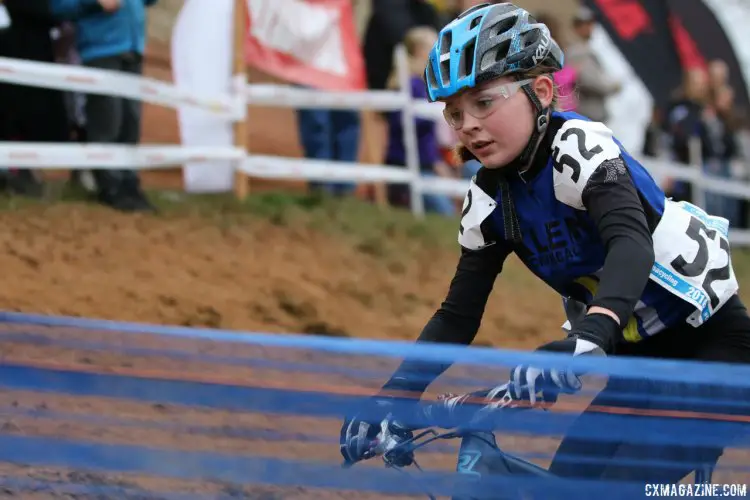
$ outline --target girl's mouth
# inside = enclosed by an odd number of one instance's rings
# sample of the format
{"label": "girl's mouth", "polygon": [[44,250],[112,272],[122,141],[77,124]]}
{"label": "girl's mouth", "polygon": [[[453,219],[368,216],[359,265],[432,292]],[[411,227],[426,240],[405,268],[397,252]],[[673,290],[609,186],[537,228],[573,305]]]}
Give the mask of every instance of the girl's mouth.
{"label": "girl's mouth", "polygon": [[472,141],[471,145],[471,149],[476,153],[480,154],[486,151],[487,149],[494,141],[488,140],[478,140],[476,141]]}

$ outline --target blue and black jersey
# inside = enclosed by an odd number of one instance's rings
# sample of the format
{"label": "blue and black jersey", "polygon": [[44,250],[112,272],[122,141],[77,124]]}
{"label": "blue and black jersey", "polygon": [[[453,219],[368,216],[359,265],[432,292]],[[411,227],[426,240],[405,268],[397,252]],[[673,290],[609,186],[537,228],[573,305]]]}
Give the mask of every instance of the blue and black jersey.
{"label": "blue and black jersey", "polygon": [[527,268],[566,299],[584,307],[599,306],[615,312],[619,320],[617,343],[635,342],[686,322],[697,327],[736,293],[737,286],[729,254],[726,220],[708,216],[695,206],[669,201],[646,169],[627,152],[606,126],[576,114],[552,112],[548,129],[529,168],[523,171],[512,166],[496,169],[482,168],[472,180],[464,205],[458,239],[463,249],[446,299],[421,333],[419,341],[470,344],[477,333],[489,294],[508,254],[515,253]]}

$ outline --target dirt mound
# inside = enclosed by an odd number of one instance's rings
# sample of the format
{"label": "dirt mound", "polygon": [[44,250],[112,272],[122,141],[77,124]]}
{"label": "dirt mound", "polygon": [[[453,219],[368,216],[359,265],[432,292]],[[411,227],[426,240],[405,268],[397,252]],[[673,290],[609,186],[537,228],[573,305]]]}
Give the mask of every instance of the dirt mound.
{"label": "dirt mound", "polygon": [[[223,215],[178,210],[159,216],[125,215],[94,206],[67,203],[36,206],[0,213],[0,223],[5,229],[0,237],[0,263],[6,284],[0,292],[0,309],[170,324],[264,331],[318,333],[327,335],[414,339],[444,297],[456,263],[455,249],[429,247],[406,235],[372,233],[355,239],[287,221],[272,220],[247,214]],[[541,336],[555,336],[562,318],[560,306],[551,294],[539,294],[539,286],[524,287],[525,279],[511,283],[502,280],[488,307],[481,340],[506,345],[534,345]],[[530,303],[536,303],[535,315],[523,313]]]}
{"label": "dirt mound", "polygon": [[[377,209],[350,201],[341,206],[306,202],[291,208],[275,207],[273,197],[256,201],[247,214],[218,206],[163,203],[161,215],[126,215],[84,203],[33,204],[1,212],[0,265],[4,272],[0,309],[142,322],[278,332],[296,332],[340,336],[414,339],[442,299],[455,266],[456,251],[440,237],[430,237],[430,227],[410,223],[410,214],[384,213],[382,221],[365,217],[377,214]],[[211,439],[196,433],[189,408],[29,392],[2,391],[0,406],[12,407],[17,415],[4,415],[3,435],[157,446],[211,450],[288,459],[296,457],[338,463],[337,420],[328,419],[314,426],[330,443],[316,446],[267,438],[256,432],[290,432],[298,426],[263,414],[251,414],[244,420],[216,412],[206,415],[200,424],[223,431]],[[201,361],[158,360],[122,354],[122,346],[108,350],[62,349],[7,339],[4,352],[5,363],[60,366],[69,370],[142,375],[171,369],[179,377],[194,378],[198,372],[233,383],[300,389],[300,382],[288,373],[269,374],[232,365],[204,368]],[[543,301],[535,287],[524,289],[522,278],[500,286],[488,307],[480,342],[519,346],[537,345],[540,335],[554,336],[561,319],[558,310],[540,322],[534,315],[518,314],[530,303]],[[77,488],[93,483],[73,470],[1,466],[0,473],[54,484],[49,494],[38,485],[34,498],[59,498],[63,488]],[[102,475],[92,484],[129,489],[134,498],[147,489],[175,488],[210,494],[226,493],[228,487],[206,482],[178,483],[135,476]],[[330,493],[301,488],[251,488],[253,498],[352,498],[352,492]],[[162,425],[171,414],[183,416],[190,431],[147,431],[118,427],[118,419],[140,416],[142,425]],[[256,429],[251,437],[223,436],[247,423]],[[158,340],[137,341],[137,350],[160,348]],[[439,463],[450,470],[455,456],[442,454]],[[327,381],[325,376],[315,375],[303,381],[310,385]],[[84,342],[98,341],[91,332],[78,332]],[[84,419],[87,414],[104,420],[94,425]],[[315,363],[303,354],[291,362]],[[340,387],[340,380],[328,378],[328,387]],[[64,334],[66,342],[77,342],[73,334]],[[357,492],[356,498],[382,498]],[[507,271],[513,276],[517,268],[513,262]],[[453,221],[437,226],[453,228]],[[369,383],[380,384],[385,375]]]}

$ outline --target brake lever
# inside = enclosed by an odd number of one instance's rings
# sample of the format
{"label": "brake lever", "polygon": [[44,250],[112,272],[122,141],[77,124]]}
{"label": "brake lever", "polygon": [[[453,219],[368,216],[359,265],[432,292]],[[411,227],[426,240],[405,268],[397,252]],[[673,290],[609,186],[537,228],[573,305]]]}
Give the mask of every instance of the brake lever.
{"label": "brake lever", "polygon": [[426,443],[431,441],[431,438],[421,442],[418,442],[427,435],[438,436],[437,432],[433,429],[428,429],[400,443],[391,449],[384,452],[382,455],[383,460],[388,467],[393,467],[394,460],[390,457],[395,454],[405,454],[412,453]]}

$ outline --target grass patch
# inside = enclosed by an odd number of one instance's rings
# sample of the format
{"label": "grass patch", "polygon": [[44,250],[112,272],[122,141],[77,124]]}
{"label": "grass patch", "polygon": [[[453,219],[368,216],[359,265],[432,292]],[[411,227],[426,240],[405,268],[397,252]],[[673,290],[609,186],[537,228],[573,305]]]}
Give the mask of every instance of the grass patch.
{"label": "grass patch", "polygon": [[365,254],[377,257],[389,258],[417,247],[448,251],[457,251],[456,238],[458,218],[449,218],[428,214],[421,220],[414,217],[407,209],[381,208],[373,204],[352,198],[341,199],[318,194],[306,194],[283,192],[271,192],[252,194],[242,202],[229,195],[192,195],[151,192],[150,196],[163,216],[191,213],[214,217],[228,218],[239,222],[248,217],[263,220],[279,226],[305,228],[349,240],[353,246]]}
{"label": "grass patch", "polygon": [[[189,194],[178,191],[149,190],[147,194],[158,211],[157,217],[172,217],[195,216],[203,217],[222,227],[252,224],[253,220],[266,222],[282,227],[313,230],[347,242],[364,254],[385,260],[389,266],[397,268],[416,251],[426,249],[457,252],[456,237],[458,218],[449,218],[428,214],[421,220],[413,217],[410,210],[382,207],[354,198],[335,198],[327,195],[276,191],[253,193],[241,202],[231,194]],[[36,199],[0,195],[0,211],[13,211],[44,208],[65,204],[96,203],[93,195],[63,182],[46,182],[44,198]]]}
{"label": "grass patch", "polygon": [[[407,209],[384,208],[353,198],[341,199],[319,194],[280,192],[253,193],[241,202],[231,194],[187,194],[183,192],[151,190],[147,194],[159,211],[155,217],[167,217],[196,215],[209,218],[222,225],[245,224],[260,220],[284,227],[309,229],[327,234],[347,242],[364,254],[384,260],[389,271],[397,274],[403,271],[403,262],[413,258],[417,250],[446,251],[458,253],[456,234],[459,222],[458,217],[445,217],[428,214],[422,219],[415,218]],[[72,189],[64,183],[48,183],[45,196],[40,199],[6,196],[0,196],[0,211],[17,211],[70,203],[92,202],[91,194]],[[502,281],[511,282],[529,292],[546,287],[512,257],[504,268]],[[750,248],[733,247],[733,265],[740,285],[750,283]],[[745,288],[740,289],[746,299]]]}

